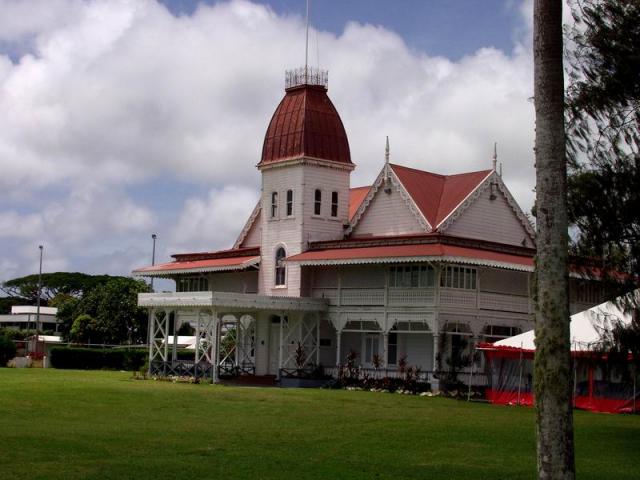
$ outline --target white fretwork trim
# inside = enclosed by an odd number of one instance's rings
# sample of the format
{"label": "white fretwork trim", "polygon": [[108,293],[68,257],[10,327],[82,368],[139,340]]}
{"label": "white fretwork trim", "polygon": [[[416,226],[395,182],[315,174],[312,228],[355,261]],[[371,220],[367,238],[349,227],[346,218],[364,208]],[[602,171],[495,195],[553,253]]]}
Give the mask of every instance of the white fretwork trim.
{"label": "white fretwork trim", "polygon": [[351,171],[355,169],[355,165],[351,163],[340,162],[313,157],[294,157],[289,159],[278,160],[274,162],[268,162],[264,164],[260,164],[256,165],[259,170],[264,170],[269,169],[286,167],[292,165],[310,165],[326,167],[341,170]]}
{"label": "white fretwork trim", "polygon": [[482,192],[488,188],[491,182],[491,177],[495,172],[492,171],[453,209],[436,227],[440,232],[444,231],[452,223],[473,203],[478,199]]}
{"label": "white fretwork trim", "polygon": [[236,249],[240,248],[240,245],[243,243],[252,227],[257,217],[260,213],[261,209],[261,200],[259,200],[253,210],[249,218],[245,224],[239,236],[234,244],[233,248]]}
{"label": "white fretwork trim", "polygon": [[371,258],[343,259],[295,260],[286,260],[289,262],[298,264],[302,266],[348,265],[383,264],[399,263],[422,262],[436,262],[457,263],[500,268],[520,271],[533,272],[533,266],[529,266],[507,262],[451,256],[408,256],[404,257],[387,257]]}
{"label": "white fretwork trim", "polygon": [[297,367],[295,360],[296,351],[299,343],[304,353],[304,366],[312,365],[316,365],[319,339],[319,317],[315,316],[311,317],[307,315],[298,314],[292,317],[283,318],[282,329],[282,340],[281,344],[282,354],[282,361],[281,368],[290,368]]}
{"label": "white fretwork trim", "polygon": [[280,311],[300,311],[319,312],[326,311],[328,307],[328,301],[324,299],[301,297],[271,296],[230,292],[175,292],[153,293],[138,293],[138,306],[145,307],[208,307],[231,311],[251,310]]}
{"label": "white fretwork trim", "polygon": [[522,225],[529,236],[529,240],[535,245],[535,232],[529,220],[522,211],[517,203],[498,174],[493,170],[459,205],[455,207],[450,214],[437,225],[437,230],[442,233],[461,216],[480,196],[485,191],[490,187],[491,183],[495,183],[500,191],[504,196],[508,204]]}
{"label": "white fretwork trim", "polygon": [[395,188],[407,206],[409,210],[414,216],[425,232],[431,232],[432,228],[428,221],[424,216],[411,197],[404,186],[395,174],[389,163],[385,165],[364,199],[358,208],[351,221],[350,225],[344,234],[350,235],[353,231],[366,211],[380,189],[384,187],[384,183],[388,180]]}
{"label": "white fretwork trim", "polygon": [[159,271],[152,271],[148,272],[142,271],[134,271],[131,275],[138,277],[161,277],[159,278],[167,277],[171,275],[181,274],[200,273],[231,271],[244,270],[257,265],[260,263],[260,257],[257,256],[238,265],[227,266],[207,267],[176,269],[170,269]]}

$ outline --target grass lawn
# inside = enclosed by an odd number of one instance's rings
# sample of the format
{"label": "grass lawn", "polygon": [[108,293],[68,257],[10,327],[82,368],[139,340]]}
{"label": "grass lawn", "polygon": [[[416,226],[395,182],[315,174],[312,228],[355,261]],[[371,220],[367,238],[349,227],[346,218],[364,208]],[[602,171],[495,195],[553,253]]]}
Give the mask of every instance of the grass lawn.
{"label": "grass lawn", "polygon": [[[443,398],[426,398],[366,392],[212,386],[131,380],[129,373],[20,369],[0,369],[0,479],[147,478],[211,478],[302,479],[313,478],[478,479],[535,478],[534,413],[532,409],[473,404]],[[577,466],[579,479],[640,479],[640,417],[575,412]]]}

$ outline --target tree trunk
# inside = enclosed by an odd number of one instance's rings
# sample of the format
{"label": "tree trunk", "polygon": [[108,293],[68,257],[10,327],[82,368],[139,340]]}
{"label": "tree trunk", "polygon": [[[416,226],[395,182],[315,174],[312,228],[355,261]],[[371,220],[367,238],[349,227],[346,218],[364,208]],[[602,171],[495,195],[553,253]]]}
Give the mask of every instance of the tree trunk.
{"label": "tree trunk", "polygon": [[572,378],[569,331],[568,266],[568,238],[566,178],[562,20],[562,0],[534,0],[534,89],[536,120],[536,200],[537,242],[536,271],[536,320],[535,390],[537,417],[537,454],[538,478],[548,480],[575,479],[572,406]]}

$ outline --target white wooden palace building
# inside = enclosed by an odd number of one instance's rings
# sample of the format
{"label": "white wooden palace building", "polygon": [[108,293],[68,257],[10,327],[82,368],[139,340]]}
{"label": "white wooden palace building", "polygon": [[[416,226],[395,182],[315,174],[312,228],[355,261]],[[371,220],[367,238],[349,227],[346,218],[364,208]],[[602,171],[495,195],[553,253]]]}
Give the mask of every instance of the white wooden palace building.
{"label": "white wooden palace building", "polygon": [[[456,349],[513,335],[534,327],[531,288],[535,245],[534,230],[495,169],[449,175],[442,175],[389,163],[388,144],[385,163],[372,186],[352,188],[349,180],[353,168],[347,136],[338,112],[327,95],[327,72],[305,69],[288,72],[285,93],[268,126],[258,169],[262,178],[262,196],[231,249],[223,251],[173,254],[174,262],[136,269],[133,275],[174,279],[177,292],[141,294],[138,303],[150,310],[150,352],[152,373],[196,372],[217,379],[220,374],[278,375],[303,363],[306,369],[321,366],[330,371],[353,351],[364,368],[376,365],[393,372],[402,356],[427,373],[447,368],[447,360]],[[192,362],[177,359],[175,346],[169,341],[184,321],[195,327],[198,343]],[[572,313],[592,306],[601,300],[589,281],[572,278]]]}

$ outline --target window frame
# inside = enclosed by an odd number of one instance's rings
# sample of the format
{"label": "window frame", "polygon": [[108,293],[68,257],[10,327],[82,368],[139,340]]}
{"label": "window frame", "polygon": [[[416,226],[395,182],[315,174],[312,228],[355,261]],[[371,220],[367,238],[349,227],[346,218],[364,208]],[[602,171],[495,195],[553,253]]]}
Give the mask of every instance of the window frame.
{"label": "window frame", "polygon": [[293,189],[289,189],[286,191],[285,204],[285,213],[287,217],[292,217],[293,215],[294,194]]}
{"label": "window frame", "polygon": [[286,258],[286,250],[284,246],[280,245],[276,247],[274,258],[275,258],[274,269],[274,287],[279,288],[286,287],[287,275],[286,269],[286,265],[284,264],[283,259]]}
{"label": "window frame", "polygon": [[313,202],[314,208],[314,215],[317,216],[321,216],[322,212],[322,189],[318,188],[317,188],[315,189],[314,190],[314,204]]}
{"label": "window frame", "polygon": [[270,219],[274,219],[278,217],[278,193],[277,191],[273,191],[272,193],[271,191],[271,211],[270,209],[271,214]]}
{"label": "window frame", "polygon": [[339,192],[337,191],[332,191],[331,198],[331,208],[330,215],[333,219],[334,218],[338,217],[339,203]]}

